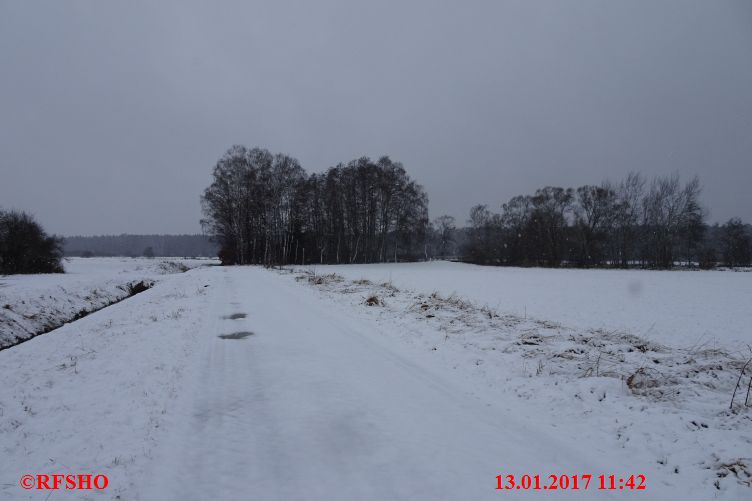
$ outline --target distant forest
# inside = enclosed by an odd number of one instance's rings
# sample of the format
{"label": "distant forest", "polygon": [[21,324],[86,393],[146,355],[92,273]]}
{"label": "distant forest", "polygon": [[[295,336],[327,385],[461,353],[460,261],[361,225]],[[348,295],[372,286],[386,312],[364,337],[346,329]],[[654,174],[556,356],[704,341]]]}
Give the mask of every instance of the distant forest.
{"label": "distant forest", "polygon": [[65,237],[63,244],[63,252],[65,256],[93,257],[98,256],[126,256],[135,257],[142,256],[151,257],[158,256],[181,257],[216,257],[218,248],[216,244],[212,243],[207,236],[198,234],[190,235],[138,235],[120,234],[122,235],[94,236],[81,236]]}
{"label": "distant forest", "polygon": [[722,225],[708,226],[705,220],[707,213],[700,200],[702,188],[698,177],[682,183],[678,175],[648,179],[634,172],[618,183],[607,182],[575,188],[543,187],[531,195],[515,196],[496,211],[484,205],[473,206],[465,227],[456,224],[453,216],[444,215],[431,222],[428,217],[428,198],[422,187],[409,177],[402,164],[385,156],[373,161],[366,156],[338,165],[321,174],[307,174],[295,158],[263,149],[234,146],[214,166],[212,183],[202,195],[203,228],[219,246],[219,256],[224,264],[327,264],[452,259],[485,265],[670,268],[680,264],[710,268],[720,264],[743,267],[752,264],[752,231],[740,219],[732,219]]}
{"label": "distant forest", "polygon": [[[625,263],[604,261],[587,264],[569,258],[574,257],[578,248],[575,232],[571,227],[567,228],[568,237],[563,241],[566,246],[563,260],[557,265],[530,260],[517,262],[512,261],[509,256],[509,245],[502,230],[492,225],[484,226],[480,229],[467,226],[458,228],[454,226],[454,218],[443,216],[433,222],[431,248],[433,258],[466,262],[476,264],[505,266],[578,267],[651,268],[691,267],[713,268],[717,266],[752,266],[752,225],[743,223],[737,218],[723,224],[701,225],[702,240],[698,248],[691,248],[689,254],[686,247],[680,241],[674,245],[673,264],[669,266],[660,266],[638,257]],[[644,241],[637,240],[634,248],[639,249],[644,245]],[[521,235],[515,238],[507,234],[509,241],[522,240]],[[441,222],[446,223],[448,218],[449,226],[441,232]]]}

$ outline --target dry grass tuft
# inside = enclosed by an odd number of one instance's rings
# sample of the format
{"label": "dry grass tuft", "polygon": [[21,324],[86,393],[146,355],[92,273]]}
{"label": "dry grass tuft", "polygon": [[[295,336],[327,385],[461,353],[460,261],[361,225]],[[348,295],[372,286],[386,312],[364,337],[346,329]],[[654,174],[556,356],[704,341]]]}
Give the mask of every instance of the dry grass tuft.
{"label": "dry grass tuft", "polygon": [[378,296],[374,295],[372,295],[366,299],[364,303],[368,306],[384,306],[384,302]]}

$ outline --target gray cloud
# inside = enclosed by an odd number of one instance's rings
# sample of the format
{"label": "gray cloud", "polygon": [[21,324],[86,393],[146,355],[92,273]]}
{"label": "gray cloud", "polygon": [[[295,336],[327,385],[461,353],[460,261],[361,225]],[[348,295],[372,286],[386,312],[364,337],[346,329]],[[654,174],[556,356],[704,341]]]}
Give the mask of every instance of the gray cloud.
{"label": "gray cloud", "polygon": [[310,172],[362,155],[388,154],[401,161],[430,195],[432,216],[447,212],[464,221],[471,205],[484,202],[495,208],[512,196],[546,185],[572,186],[619,178],[632,169],[651,175],[678,171],[684,177],[700,175],[712,222],[737,215],[752,222],[752,99],[752,4],[746,1],[568,1],[366,2],[323,0],[316,2],[1,2],[0,16],[0,205],[32,211],[49,230],[65,234],[199,231],[199,199],[215,160],[234,142],[294,154]]}

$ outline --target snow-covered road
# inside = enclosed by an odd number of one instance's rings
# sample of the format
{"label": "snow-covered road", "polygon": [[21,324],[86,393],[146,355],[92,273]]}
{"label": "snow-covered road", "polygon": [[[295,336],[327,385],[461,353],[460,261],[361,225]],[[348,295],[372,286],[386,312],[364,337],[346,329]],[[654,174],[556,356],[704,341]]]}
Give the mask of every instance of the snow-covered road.
{"label": "snow-covered road", "polygon": [[[143,496],[149,499],[377,500],[396,499],[421,499],[442,500],[511,498],[513,493],[529,499],[533,492],[495,492],[495,476],[504,473],[580,473],[605,471],[606,465],[526,425],[499,408],[471,396],[442,375],[430,372],[374,340],[368,327],[328,313],[326,303],[272,273],[256,268],[215,269],[210,329],[202,335],[193,394],[174,417],[174,431],[162,453],[156,473]],[[222,339],[222,335],[253,332],[242,339]]]}

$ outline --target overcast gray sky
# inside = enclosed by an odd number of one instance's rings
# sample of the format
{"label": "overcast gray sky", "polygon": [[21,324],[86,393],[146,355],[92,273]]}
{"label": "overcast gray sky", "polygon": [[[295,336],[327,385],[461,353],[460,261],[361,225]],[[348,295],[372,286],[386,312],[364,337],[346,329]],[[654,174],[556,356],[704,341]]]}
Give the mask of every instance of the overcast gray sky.
{"label": "overcast gray sky", "polygon": [[446,212],[464,221],[472,204],[485,203],[495,209],[511,197],[547,185],[574,186],[620,178],[632,169],[649,175],[679,172],[683,178],[700,175],[711,222],[737,216],[752,221],[752,1],[726,1],[574,1],[386,1],[323,0],[311,1],[48,1],[0,0],[0,206],[31,211],[49,231],[64,234],[199,232],[199,195],[208,184],[212,166],[230,144],[261,146],[295,155],[310,173],[359,156],[387,154],[400,161],[429,194],[432,218]]}

